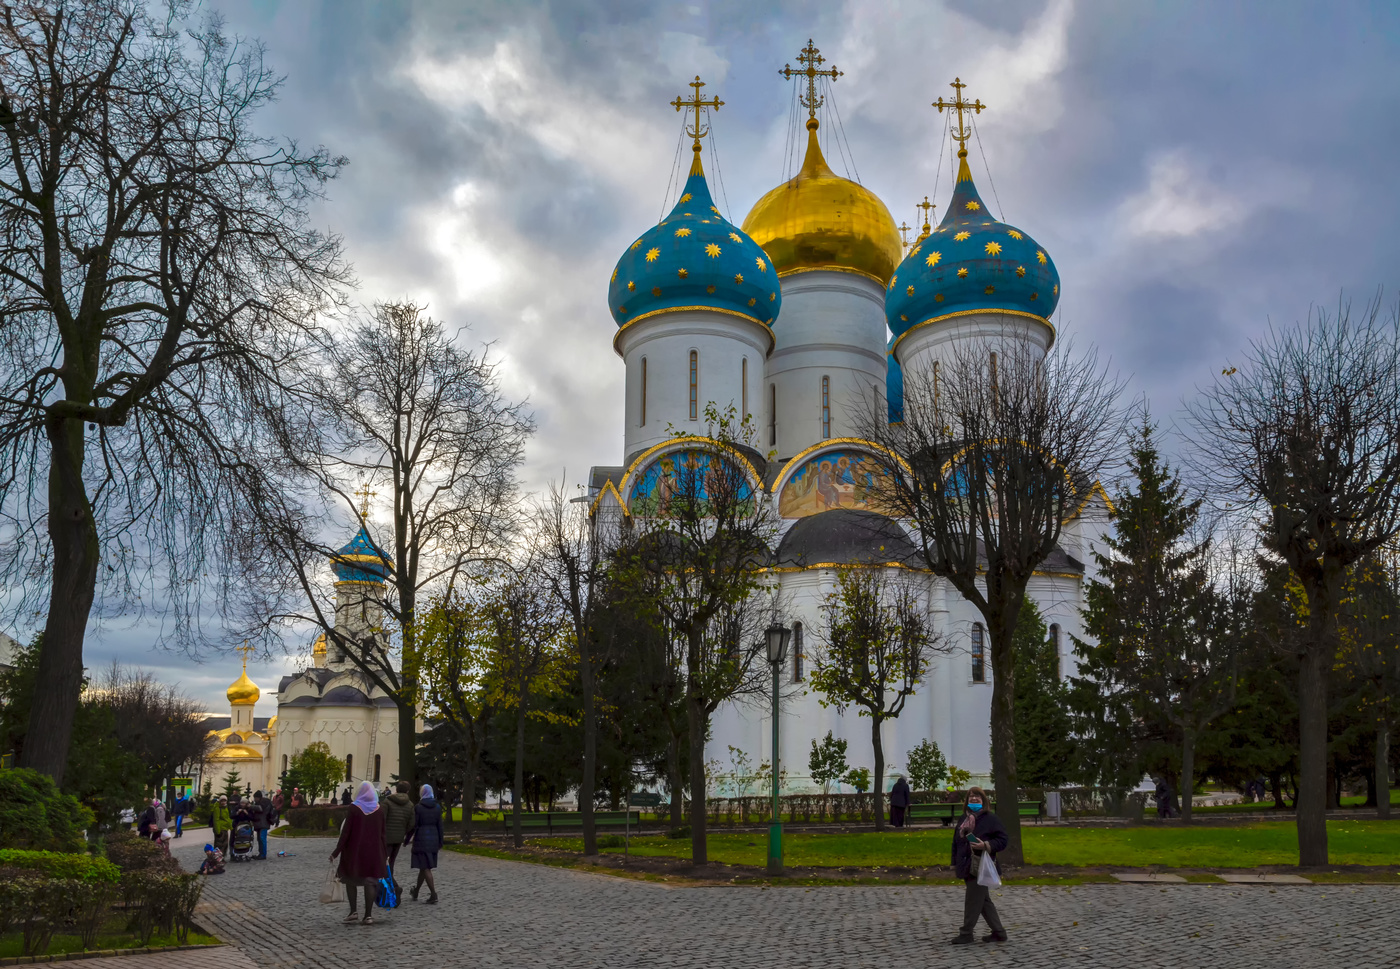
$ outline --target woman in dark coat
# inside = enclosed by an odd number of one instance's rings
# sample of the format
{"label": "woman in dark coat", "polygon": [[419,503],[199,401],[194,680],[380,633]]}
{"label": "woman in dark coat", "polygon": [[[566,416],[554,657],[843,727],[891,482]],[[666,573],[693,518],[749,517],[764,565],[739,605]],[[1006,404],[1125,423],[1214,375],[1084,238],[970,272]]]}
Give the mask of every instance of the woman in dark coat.
{"label": "woman in dark coat", "polygon": [[379,804],[372,782],[364,781],[349,811],[336,846],[330,857],[332,861],[340,857],[337,876],[347,888],[350,910],[344,921],[349,924],[357,921],[357,890],[363,888],[365,908],[363,924],[373,924],[372,915],[378,881],[387,875],[386,812]]}
{"label": "woman in dark coat", "polygon": [[436,800],[431,785],[424,784],[421,789],[419,803],[415,806],[411,860],[411,867],[418,870],[418,880],[411,892],[411,897],[416,900],[422,885],[426,882],[430,891],[429,905],[438,902],[433,872],[437,865],[438,852],[444,841],[442,815],[442,809]]}
{"label": "woman in dark coat", "polygon": [[908,783],[904,777],[900,776],[892,787],[889,796],[891,822],[894,827],[903,828],[905,823],[905,814],[911,800],[911,791]]}
{"label": "woman in dark coat", "polygon": [[980,916],[985,918],[991,932],[982,938],[985,943],[1006,941],[1007,935],[990,896],[990,889],[977,883],[980,860],[983,854],[988,854],[994,862],[997,853],[1005,849],[1008,837],[1003,825],[988,808],[985,792],[980,787],[971,787],[968,791],[964,815],[953,831],[952,864],[958,877],[964,879],[966,887],[963,923],[959,935],[950,940],[954,944],[966,944],[974,941],[973,933]]}

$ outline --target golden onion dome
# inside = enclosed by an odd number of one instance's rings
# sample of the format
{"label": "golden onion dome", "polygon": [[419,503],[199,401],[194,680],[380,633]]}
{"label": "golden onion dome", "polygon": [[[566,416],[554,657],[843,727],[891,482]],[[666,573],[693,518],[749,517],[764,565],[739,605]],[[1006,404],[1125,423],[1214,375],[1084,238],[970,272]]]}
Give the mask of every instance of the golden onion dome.
{"label": "golden onion dome", "polygon": [[796,176],[765,194],[745,217],[742,230],[765,250],[779,275],[817,269],[851,272],[869,276],[885,287],[904,255],[899,232],[885,204],[872,192],[854,181],[836,175],[825,162],[816,135],[819,122],[814,118],[806,122],[809,135],[804,163]]}
{"label": "golden onion dome", "polygon": [[248,704],[255,704],[260,697],[260,690],[257,686],[247,675],[246,666],[239,679],[229,686],[226,692],[226,696],[231,704],[241,705]]}
{"label": "golden onion dome", "polygon": [[323,631],[318,637],[313,646],[313,656],[323,656],[327,654],[326,636]]}

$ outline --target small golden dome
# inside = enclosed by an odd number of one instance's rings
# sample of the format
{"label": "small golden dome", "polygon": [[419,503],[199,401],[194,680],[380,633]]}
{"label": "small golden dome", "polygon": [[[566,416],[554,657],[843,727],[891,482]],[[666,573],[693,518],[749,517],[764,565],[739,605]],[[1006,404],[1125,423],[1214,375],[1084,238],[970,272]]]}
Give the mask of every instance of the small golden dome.
{"label": "small golden dome", "polygon": [[816,137],[818,122],[811,118],[807,123],[809,135],[805,159],[798,175],[762,196],[745,218],[742,229],[767,252],[778,275],[814,269],[854,272],[872,277],[886,286],[904,254],[898,229],[885,204],[872,192],[854,181],[836,175],[825,162]]}
{"label": "small golden dome", "polygon": [[323,656],[327,654],[326,636],[323,631],[318,637],[313,646],[313,656]]}
{"label": "small golden dome", "polygon": [[231,744],[220,748],[212,753],[209,758],[214,761],[233,761],[240,760],[244,761],[263,760],[263,755],[257,751],[247,746],[239,744]]}
{"label": "small golden dome", "polygon": [[260,690],[256,685],[247,675],[245,668],[241,676],[226,690],[226,696],[231,704],[240,705],[248,705],[255,704],[260,697]]}

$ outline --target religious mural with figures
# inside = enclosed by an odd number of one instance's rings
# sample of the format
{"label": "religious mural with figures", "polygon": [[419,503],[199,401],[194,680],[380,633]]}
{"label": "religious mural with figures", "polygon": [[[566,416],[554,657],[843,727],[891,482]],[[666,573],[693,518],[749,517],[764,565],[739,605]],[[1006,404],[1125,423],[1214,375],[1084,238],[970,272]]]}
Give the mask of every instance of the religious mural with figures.
{"label": "religious mural with figures", "polygon": [[779,494],[779,514],[785,518],[800,518],[839,508],[871,510],[888,514],[882,507],[878,507],[872,491],[878,477],[884,473],[881,463],[867,452],[849,448],[824,451],[814,456],[790,475]]}
{"label": "religious mural with figures", "polygon": [[701,450],[682,450],[663,455],[651,463],[638,477],[632,489],[628,505],[632,514],[644,517],[664,517],[671,512],[676,503],[693,496],[700,502],[702,515],[708,514],[708,504],[712,493],[734,489],[740,501],[753,504],[754,488],[745,471],[736,464]]}

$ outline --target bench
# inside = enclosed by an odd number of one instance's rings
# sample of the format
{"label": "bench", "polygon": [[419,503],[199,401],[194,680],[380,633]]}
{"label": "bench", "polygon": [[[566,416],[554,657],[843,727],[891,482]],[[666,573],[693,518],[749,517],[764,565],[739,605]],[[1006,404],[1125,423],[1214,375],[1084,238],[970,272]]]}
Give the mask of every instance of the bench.
{"label": "bench", "polygon": [[[550,833],[556,831],[581,830],[583,825],[582,815],[578,812],[521,812],[521,831],[540,830]],[[594,811],[595,828],[621,828],[626,826],[637,827],[640,822],[640,811]],[[503,831],[508,834],[514,831],[512,814],[507,810],[503,819]]]}
{"label": "bench", "polygon": [[[926,803],[911,805],[907,810],[908,821],[914,822],[939,820],[945,827],[962,815],[963,807],[962,803]],[[1038,821],[1044,817],[1044,801],[1018,801],[1018,815],[1022,818],[1032,818]]]}

